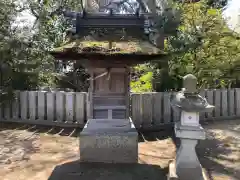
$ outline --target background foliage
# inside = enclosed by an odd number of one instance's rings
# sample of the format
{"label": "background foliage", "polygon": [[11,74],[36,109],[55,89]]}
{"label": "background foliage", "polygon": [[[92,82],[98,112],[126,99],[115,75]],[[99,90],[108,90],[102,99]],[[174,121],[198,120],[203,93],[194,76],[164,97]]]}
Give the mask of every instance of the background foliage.
{"label": "background foliage", "polygon": [[194,74],[198,79],[200,89],[203,88],[239,87],[239,73],[238,69],[240,61],[240,36],[228,28],[225,21],[222,16],[222,8],[226,3],[226,1],[203,1],[205,0],[194,3],[176,3],[181,15],[181,19],[175,34],[171,34],[166,38],[165,49],[169,54],[167,58],[168,62],[168,67],[157,63],[154,65],[152,71],[154,75],[154,90],[156,91],[177,90],[181,88],[181,80],[183,76],[189,73]]}
{"label": "background foliage", "polygon": [[[170,3],[157,10],[163,17],[156,19],[156,26],[165,38],[165,50],[169,54],[165,59],[165,64],[157,62],[137,66],[132,69],[132,76],[131,88],[133,92],[160,91],[178,90],[182,87],[181,78],[188,73],[192,73],[197,76],[200,88],[239,87],[240,73],[237,71],[240,64],[240,36],[228,28],[222,16],[222,9],[226,4],[228,0],[203,0],[195,3],[184,3],[177,1]],[[56,63],[47,51],[54,47],[58,47],[64,40],[66,35],[66,31],[69,26],[68,22],[63,19],[62,10],[81,10],[81,3],[75,0],[64,0],[60,1],[52,0],[29,0],[25,2],[1,0],[0,5],[0,100],[1,101],[11,98],[14,89],[24,90],[37,89],[43,86],[65,88],[70,88],[77,91],[86,90],[87,86],[87,75],[82,67],[73,67],[71,72],[65,73],[61,72],[62,66],[56,66]],[[35,17],[35,21],[33,25],[15,23],[20,12],[28,10]]]}

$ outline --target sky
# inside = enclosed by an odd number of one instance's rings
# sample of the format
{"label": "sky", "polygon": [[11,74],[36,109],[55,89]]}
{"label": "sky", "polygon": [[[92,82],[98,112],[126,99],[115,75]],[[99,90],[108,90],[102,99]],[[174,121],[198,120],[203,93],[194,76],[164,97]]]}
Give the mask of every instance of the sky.
{"label": "sky", "polygon": [[[240,0],[229,0],[227,7],[226,5],[224,12],[223,10],[223,15],[226,20],[229,27],[235,31],[239,33],[240,33]],[[17,24],[21,26],[25,25],[27,24],[32,26],[33,25],[35,21],[35,17],[31,15],[30,11],[27,10],[19,14],[19,16],[17,19]]]}
{"label": "sky", "polygon": [[225,7],[225,11],[224,9],[223,14],[224,18],[226,18],[227,23],[230,28],[239,33],[240,33],[240,0],[229,0],[227,7]]}
{"label": "sky", "polygon": [[26,11],[21,12],[17,18],[15,23],[19,26],[21,27],[25,25],[30,25],[31,27],[34,23],[36,18],[32,15],[31,16],[31,12],[28,10],[24,10]]}

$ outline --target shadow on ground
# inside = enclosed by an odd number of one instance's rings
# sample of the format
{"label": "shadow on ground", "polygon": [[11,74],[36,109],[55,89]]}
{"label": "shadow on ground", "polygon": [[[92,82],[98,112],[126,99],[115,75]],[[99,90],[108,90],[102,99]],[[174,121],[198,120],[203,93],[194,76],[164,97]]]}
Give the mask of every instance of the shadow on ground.
{"label": "shadow on ground", "polygon": [[28,132],[20,133],[16,131],[3,131],[1,126],[0,135],[0,167],[5,165],[6,164],[10,164],[17,161],[28,160],[30,155],[31,155],[39,151],[39,147],[33,143],[36,141],[36,137],[31,134],[33,133]]}
{"label": "shadow on ground", "polygon": [[[82,129],[81,128],[77,128],[65,127],[63,128],[54,126],[34,125],[27,124],[9,123],[3,122],[5,123],[0,123],[0,132],[6,130],[25,130],[29,132],[37,133],[45,133],[51,135],[69,136],[74,137],[78,137]],[[174,137],[174,133],[173,128],[169,127],[165,127],[167,128],[162,128],[162,130],[156,131],[150,131],[151,129],[147,131],[140,131],[139,134],[139,138],[138,142],[155,141],[161,140]]]}
{"label": "shadow on ground", "polygon": [[[202,166],[207,170],[210,176],[216,176],[216,174],[222,174],[228,177],[223,180],[232,179],[240,179],[240,131],[239,120],[233,121],[221,121],[211,126],[207,125],[206,127],[207,135],[207,139],[199,142],[196,149]],[[48,180],[57,180],[66,179],[73,180],[79,178],[90,180],[93,179],[105,180],[112,179],[141,179],[162,179],[159,177],[164,176],[168,170],[162,169],[163,166],[150,165],[149,160],[147,164],[127,165],[115,165],[97,164],[93,165],[85,164],[81,164],[78,162],[71,162],[56,167]],[[41,126],[24,125],[13,123],[0,123],[0,132],[5,134],[1,136],[3,138],[1,142],[8,140],[5,144],[9,144],[9,147],[19,141],[19,146],[24,147],[25,154],[30,154],[39,150],[32,145],[33,134],[44,133],[52,135],[58,135],[63,136],[78,137],[81,129],[75,128],[65,128]],[[166,152],[161,149],[163,145],[165,149],[170,148],[172,149],[173,147],[163,143],[167,139],[171,139],[175,146],[178,148],[180,144],[179,139],[175,137],[173,129],[172,128],[154,132],[139,132],[139,142],[142,152],[147,153],[146,160],[147,160],[151,154],[157,155],[164,153],[156,158],[156,162],[162,162]],[[25,136],[15,136],[15,133],[11,135],[7,134],[8,130],[16,130],[16,129],[30,132]],[[11,147],[5,151],[9,151],[17,152],[12,154],[18,154],[19,152],[14,150],[20,147]],[[64,172],[70,172],[69,177],[64,176]],[[2,160],[6,160],[8,158],[2,155]],[[81,172],[77,174],[71,173],[72,172]],[[169,156],[166,158],[174,158]],[[67,151],[63,149],[64,152]],[[31,152],[26,152],[30,150]]]}
{"label": "shadow on ground", "polygon": [[115,164],[93,163],[81,163],[78,161],[72,161],[74,162],[69,162],[55,167],[53,171],[48,180],[80,180],[78,179],[85,180],[134,180],[132,179],[141,180],[157,180],[161,179],[162,180],[166,180],[166,174],[165,170],[160,168],[161,167],[156,165],[140,164]]}
{"label": "shadow on ground", "polygon": [[3,122],[5,123],[0,123],[0,133],[1,131],[10,130],[25,130],[29,132],[33,132],[35,134],[40,134],[38,133],[53,135],[67,136],[74,137],[78,137],[81,130],[82,130],[81,128],[77,128],[65,127],[64,128],[55,126],[39,125],[24,124],[14,123],[9,123]]}
{"label": "shadow on ground", "polygon": [[153,141],[157,141],[166,139],[170,138],[174,139],[174,143],[176,139],[175,138],[173,126],[172,128],[168,128],[157,131],[143,131],[139,132],[138,140],[139,138],[138,142],[144,142],[148,141],[152,142]]}
{"label": "shadow on ground", "polygon": [[208,135],[207,139],[203,141],[200,141],[196,148],[199,159],[203,167],[207,170],[209,175],[211,179],[214,179],[212,174],[226,175],[232,179],[232,180],[239,179],[240,179],[240,171],[238,166],[240,165],[240,150],[239,145],[240,141],[236,141],[235,139],[228,137],[227,136],[221,140],[215,137],[216,136],[212,133],[207,133]]}
{"label": "shadow on ground", "polygon": [[[207,171],[211,180],[217,179],[213,177],[219,176],[218,179],[225,180],[230,178],[232,180],[236,180],[240,179],[240,129],[236,129],[239,127],[239,124],[233,121],[235,123],[231,123],[230,121],[224,121],[213,124],[209,123],[210,126],[205,127],[207,139],[199,141],[199,142],[196,148],[197,153],[200,161],[202,165]],[[161,131],[157,132],[153,132],[139,133],[139,142],[151,141],[152,142],[159,140],[163,140],[169,138],[171,138],[177,150],[180,145],[180,139],[175,137],[173,129],[168,129]],[[219,126],[215,125],[219,123]],[[229,134],[225,134],[226,131]]]}

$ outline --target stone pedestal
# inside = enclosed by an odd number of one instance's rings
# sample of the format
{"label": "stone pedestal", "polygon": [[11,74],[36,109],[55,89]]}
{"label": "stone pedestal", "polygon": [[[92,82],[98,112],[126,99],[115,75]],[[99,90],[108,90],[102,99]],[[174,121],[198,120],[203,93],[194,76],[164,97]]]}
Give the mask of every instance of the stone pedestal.
{"label": "stone pedestal", "polygon": [[181,122],[179,122],[175,124],[175,131],[176,137],[180,138],[181,142],[181,144],[178,150],[177,149],[176,159],[172,162],[171,163],[169,169],[169,180],[171,179],[188,180],[203,180],[207,177],[204,173],[200,163],[197,156],[195,148],[198,142],[198,140],[204,140],[205,138],[205,133],[203,128],[199,125],[198,127],[184,126],[181,125]]}
{"label": "stone pedestal", "polygon": [[112,119],[108,120],[100,119],[90,119],[86,124],[83,130],[80,134],[80,161],[85,162],[92,162],[115,163],[138,163],[138,134],[133,124],[130,119]]}

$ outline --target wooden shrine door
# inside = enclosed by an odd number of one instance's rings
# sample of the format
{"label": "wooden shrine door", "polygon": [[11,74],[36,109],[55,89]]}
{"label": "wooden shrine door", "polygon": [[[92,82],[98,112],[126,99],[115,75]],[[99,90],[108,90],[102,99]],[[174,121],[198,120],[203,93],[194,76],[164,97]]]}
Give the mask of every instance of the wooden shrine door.
{"label": "wooden shrine door", "polygon": [[129,89],[128,87],[129,87],[128,73],[125,68],[113,68],[109,70],[109,72],[105,71],[107,70],[103,68],[94,69],[94,77],[93,87],[92,102],[93,118],[96,119],[123,119],[127,118],[128,114]]}

